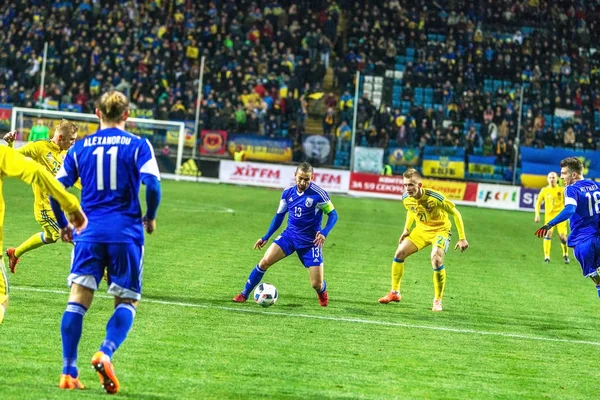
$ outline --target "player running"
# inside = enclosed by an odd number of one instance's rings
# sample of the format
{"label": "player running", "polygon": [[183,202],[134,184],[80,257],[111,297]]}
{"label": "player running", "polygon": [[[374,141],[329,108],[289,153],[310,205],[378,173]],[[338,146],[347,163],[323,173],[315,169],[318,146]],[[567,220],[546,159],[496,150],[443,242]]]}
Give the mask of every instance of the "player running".
{"label": "player running", "polygon": [[574,254],[581,266],[584,277],[590,277],[595,284],[600,298],[600,277],[598,271],[600,264],[600,235],[599,231],[600,215],[600,187],[598,183],[583,177],[583,164],[577,157],[570,157],[562,160],[560,164],[561,170],[561,177],[565,184],[564,207],[558,215],[535,232],[539,238],[545,237],[552,228],[570,219],[571,232],[568,238],[567,244],[574,249]]}
{"label": "player running", "polygon": [[[406,258],[432,244],[431,261],[433,270],[434,297],[432,310],[437,312],[442,311],[442,299],[446,282],[446,273],[444,265],[444,258],[450,244],[451,224],[448,215],[453,216],[459,236],[455,249],[459,248],[463,253],[469,246],[465,234],[464,226],[461,215],[452,202],[447,199],[440,193],[423,187],[420,173],[416,170],[411,168],[404,172],[404,180],[405,194],[401,197],[407,212],[407,216],[404,231],[400,237],[399,244],[394,257],[392,265],[391,291],[385,296],[379,299],[379,303],[387,304],[391,302],[399,302],[402,298],[400,291],[400,286],[404,271],[404,262]],[[415,228],[411,231],[411,226],[416,222]]]}
{"label": "player running", "polygon": [[[92,365],[98,373],[102,385],[107,392],[113,394],[118,392],[120,385],[113,368],[112,359],[113,354],[125,340],[134,320],[137,304],[141,298],[144,246],[144,226],[148,234],[156,229],[156,213],[160,200],[159,171],[152,147],[148,141],[125,131],[125,122],[129,115],[129,102],[121,92],[111,91],[101,96],[96,113],[100,120],[100,131],[75,143],[67,154],[62,168],[56,177],[65,187],[71,187],[80,177],[82,185],[82,205],[89,218],[89,227],[81,233],[73,233],[71,228],[64,219],[58,205],[51,199],[51,203],[59,222],[62,240],[74,242],[71,270],[68,280],[71,287],[68,304],[62,318],[61,329],[63,349],[63,369],[59,385],[63,389],[83,389],[78,377],[77,360],[78,345],[82,332],[83,318],[90,306],[95,292],[106,268],[109,282],[108,292],[114,296],[115,304],[114,313],[107,323],[105,340],[92,358]],[[146,185],[147,212],[143,219],[138,196],[141,182]]]}
{"label": "player running", "polygon": [[[57,126],[52,139],[30,142],[16,150],[16,151],[40,164],[54,176],[60,169],[67,150],[72,146],[77,137],[78,128],[75,124],[63,119]],[[17,265],[21,256],[30,251],[45,245],[55,243],[59,238],[59,228],[49,203],[48,194],[43,188],[34,183],[32,187],[34,194],[34,214],[36,221],[42,226],[42,232],[36,233],[16,248],[8,248],[6,252],[9,262],[9,268],[12,273],[16,272]],[[16,130],[4,135],[4,140],[12,147],[16,137]]]}
{"label": "player running", "polygon": [[[278,209],[266,235],[256,241],[253,249],[262,249],[267,243],[269,239],[280,227],[287,212],[289,214],[287,227],[282,234],[278,236],[267,250],[264,256],[250,274],[242,292],[233,298],[233,302],[245,302],[252,291],[261,280],[268,268],[284,258],[296,252],[302,263],[308,270],[311,284],[317,293],[319,304],[324,307],[328,305],[328,296],[324,279],[322,247],[328,235],[335,225],[338,219],[337,213],[326,191],[312,182],[313,167],[305,162],[299,165],[295,173],[296,185],[283,191]],[[321,228],[323,212],[329,216],[325,228]]]}
{"label": "player running", "polygon": [[[547,177],[548,185],[541,190],[538,196],[535,206],[535,215],[534,220],[536,223],[540,222],[540,211],[542,203],[545,203],[545,223],[547,223],[558,215],[564,206],[564,188],[558,185],[558,175],[554,172],[550,172]],[[567,237],[567,221],[557,224],[556,229],[560,239],[563,253],[563,258],[565,265],[570,262],[568,254]],[[549,263],[550,259],[552,234],[554,229],[550,229],[545,237],[543,242],[544,262]]]}
{"label": "player running", "polygon": [[55,180],[53,176],[42,168],[39,164],[27,159],[22,155],[7,146],[0,146],[0,323],[2,323],[8,303],[8,291],[9,287],[2,256],[3,242],[3,226],[5,205],[2,193],[2,176],[19,178],[26,183],[33,185],[41,190],[54,196],[63,208],[69,215],[69,220],[73,226],[79,230],[84,229],[87,224],[87,220],[85,215],[81,210],[79,202],[75,196],[69,193]]}

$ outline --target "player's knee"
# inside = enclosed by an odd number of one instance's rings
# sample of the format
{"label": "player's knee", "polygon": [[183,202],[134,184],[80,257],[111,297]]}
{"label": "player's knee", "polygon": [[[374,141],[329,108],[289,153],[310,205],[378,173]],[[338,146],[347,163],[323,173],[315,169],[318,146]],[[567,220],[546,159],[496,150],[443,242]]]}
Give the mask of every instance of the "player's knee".
{"label": "player's knee", "polygon": [[263,257],[259,263],[258,265],[260,269],[261,269],[266,271],[273,263],[269,258],[265,257]]}
{"label": "player's knee", "polygon": [[116,307],[120,304],[129,304],[136,308],[139,302],[138,300],[137,300],[126,298],[115,297],[115,307]]}
{"label": "player's knee", "polygon": [[433,255],[431,259],[431,263],[433,268],[438,268],[443,265],[443,261],[444,261],[442,256],[438,254],[434,255]]}
{"label": "player's knee", "polygon": [[395,258],[399,260],[405,260],[410,254],[405,250],[400,248],[396,251],[395,256]]}
{"label": "player's knee", "polygon": [[45,244],[51,244],[55,243],[59,240],[59,236],[57,235],[48,235],[44,234],[43,239],[42,239]]}

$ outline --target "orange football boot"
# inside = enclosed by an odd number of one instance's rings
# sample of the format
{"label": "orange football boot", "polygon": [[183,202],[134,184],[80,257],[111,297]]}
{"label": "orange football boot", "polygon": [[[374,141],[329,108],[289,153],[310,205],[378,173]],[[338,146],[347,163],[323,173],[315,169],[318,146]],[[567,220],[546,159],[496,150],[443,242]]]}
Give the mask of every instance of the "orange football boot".
{"label": "orange football boot", "polygon": [[97,351],[93,356],[91,362],[93,367],[98,374],[101,383],[107,393],[111,394],[115,394],[119,391],[120,386],[119,382],[115,374],[112,363],[109,357],[101,351]]}
{"label": "orange football boot", "polygon": [[401,294],[390,291],[387,295],[383,297],[378,300],[379,303],[383,304],[387,304],[391,302],[400,302],[402,298]]}

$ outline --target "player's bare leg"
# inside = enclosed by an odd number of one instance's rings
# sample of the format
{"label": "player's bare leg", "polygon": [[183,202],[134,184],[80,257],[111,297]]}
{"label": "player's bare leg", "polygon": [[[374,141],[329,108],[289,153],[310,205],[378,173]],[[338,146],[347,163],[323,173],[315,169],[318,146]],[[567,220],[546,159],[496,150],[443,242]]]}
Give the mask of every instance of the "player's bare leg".
{"label": "player's bare leg", "polygon": [[446,272],[444,266],[445,251],[442,247],[433,246],[431,254],[431,262],[433,270],[434,299],[433,302],[432,311],[438,312],[442,311],[442,301],[443,293],[445,288],[446,280]]}
{"label": "player's bare leg", "polygon": [[550,261],[551,244],[551,240],[553,235],[553,230],[555,229],[550,229],[547,233],[543,240],[544,261],[545,263],[549,263]]}
{"label": "player's bare leg", "polygon": [[386,304],[393,302],[399,302],[402,297],[400,291],[400,286],[404,271],[404,261],[411,255],[417,252],[418,250],[417,246],[411,241],[407,239],[401,239],[394,256],[394,259],[392,264],[391,283],[391,290],[383,297],[378,300],[379,303]]}
{"label": "player's bare leg", "polygon": [[67,307],[62,320],[61,327],[61,331],[63,350],[63,359],[64,363],[63,372],[60,378],[59,388],[68,390],[85,388],[79,380],[78,370],[76,366],[77,356],[77,351],[82,329],[83,317],[91,305],[94,294],[93,290],[73,282],[71,289]]}
{"label": "player's bare leg", "polygon": [[[244,290],[232,299],[235,302],[241,303],[245,302],[253,289],[259,283],[267,269],[282,259],[286,257],[284,252],[278,244],[272,243],[267,250],[264,256],[250,274],[246,284]],[[262,246],[257,242],[256,248],[262,248]]]}
{"label": "player's bare leg", "polygon": [[567,236],[563,233],[562,233],[558,236],[560,237],[561,245],[561,246],[563,250],[563,259],[565,264],[569,264],[570,263],[569,254],[568,256]]}
{"label": "player's bare leg", "polygon": [[322,263],[320,266],[308,267],[310,281],[313,288],[317,293],[319,304],[325,308],[328,304],[328,296],[326,288],[326,284],[324,280],[324,267]]}

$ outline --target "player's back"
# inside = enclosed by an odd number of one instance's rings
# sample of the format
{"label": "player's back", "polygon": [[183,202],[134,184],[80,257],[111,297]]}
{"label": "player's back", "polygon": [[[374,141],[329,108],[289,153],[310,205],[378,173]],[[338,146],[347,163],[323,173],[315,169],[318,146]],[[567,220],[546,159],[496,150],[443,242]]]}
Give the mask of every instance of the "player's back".
{"label": "player's back", "polygon": [[[143,243],[143,229],[141,209],[138,196],[142,173],[148,164],[146,160],[150,157],[154,160],[153,150],[147,140],[116,128],[107,128],[100,131],[76,143],[70,152],[75,161],[82,186],[82,207],[89,219],[89,227],[75,238],[80,241],[91,241],[109,243],[122,243],[126,242]],[[151,171],[158,177],[158,171]]]}
{"label": "player's back", "polygon": [[592,180],[585,179],[576,182],[566,188],[565,195],[565,205],[572,205],[576,206],[576,213],[570,218],[571,233],[568,239],[568,246],[573,247],[595,235],[597,236],[600,222],[600,186]]}

